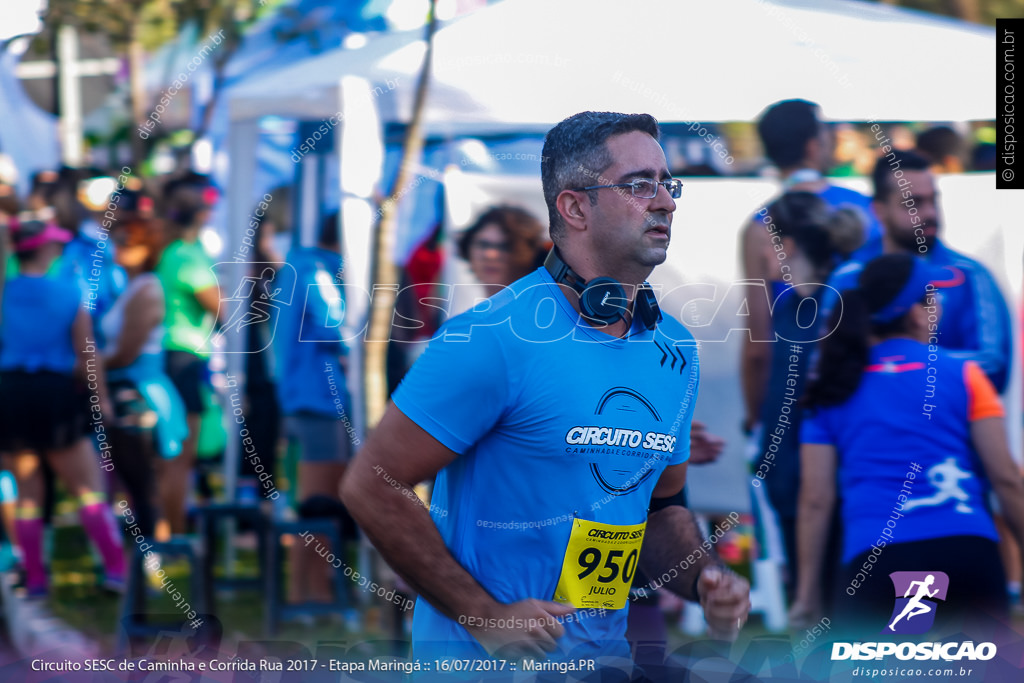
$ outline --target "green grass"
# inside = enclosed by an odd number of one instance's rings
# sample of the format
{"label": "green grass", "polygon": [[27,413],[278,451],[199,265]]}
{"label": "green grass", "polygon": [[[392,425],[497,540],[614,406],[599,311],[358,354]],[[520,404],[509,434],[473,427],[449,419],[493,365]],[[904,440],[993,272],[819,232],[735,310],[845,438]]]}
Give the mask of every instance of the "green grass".
{"label": "green grass", "polygon": [[[102,574],[99,564],[94,561],[86,536],[79,526],[58,526],[54,531],[52,547],[50,608],[56,616],[100,645],[101,650],[108,653],[113,651],[119,626],[120,597],[103,591],[97,586]],[[318,643],[357,643],[378,642],[364,647],[372,651],[365,654],[391,654],[383,650],[390,631],[380,624],[383,602],[373,600],[369,608],[363,609],[364,627],[356,632],[344,631],[339,621],[326,617],[319,618],[311,625],[286,621],[272,640],[297,642],[307,647],[312,655],[316,656]],[[216,616],[224,627],[220,652],[235,653],[238,642],[268,640],[263,634],[265,596],[258,590],[235,590],[216,594]],[[161,567],[190,604],[188,566],[184,558],[167,557]],[[180,614],[180,610],[165,590],[150,589],[147,595],[147,611],[151,614]],[[753,637],[777,634],[766,630],[756,614],[748,622],[731,652],[740,654]],[[237,576],[256,575],[257,560],[255,550],[237,549],[234,567]],[[689,637],[678,629],[678,613],[670,617],[668,651],[706,636]],[[731,566],[738,573],[749,578],[751,565],[745,561]],[[793,644],[799,642],[804,632],[798,630],[790,633]],[[1013,621],[1018,629],[1024,628],[1024,617],[1017,615]],[[354,564],[354,557],[348,557],[350,564]],[[224,557],[218,548],[218,558]]]}
{"label": "green grass", "polygon": [[[79,526],[58,526],[53,533],[51,572],[51,590],[48,606],[54,615],[98,644],[103,652],[113,652],[119,628],[121,597],[101,589],[102,568],[93,558],[86,535]],[[232,643],[245,640],[265,640],[263,629],[266,599],[261,590],[244,590],[222,591],[215,595],[216,615],[223,627],[222,650],[232,652],[236,649]],[[387,636],[382,628],[371,626],[358,632],[344,632],[340,621],[330,617],[319,617],[310,625],[292,621],[283,623],[274,640],[300,642],[315,652],[317,642],[386,640]],[[185,557],[165,557],[161,567],[175,587],[191,605],[195,603],[190,594],[189,567]],[[182,611],[166,590],[150,587],[147,592],[147,614],[180,615]],[[236,576],[255,576],[257,564],[256,551],[240,548],[236,553],[234,567]],[[364,609],[364,621],[371,621],[380,609]]]}

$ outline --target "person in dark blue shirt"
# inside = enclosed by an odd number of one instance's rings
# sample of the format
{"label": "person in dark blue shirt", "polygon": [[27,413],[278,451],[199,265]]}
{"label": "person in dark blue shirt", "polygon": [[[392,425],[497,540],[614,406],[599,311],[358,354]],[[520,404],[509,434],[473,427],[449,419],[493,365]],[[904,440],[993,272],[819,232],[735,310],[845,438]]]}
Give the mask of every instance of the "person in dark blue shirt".
{"label": "person in dark blue shirt", "polygon": [[764,487],[779,524],[785,555],[787,593],[791,596],[797,580],[796,549],[796,500],[799,481],[799,435],[802,416],[800,401],[810,369],[810,362],[820,335],[816,322],[820,302],[828,288],[824,284],[842,254],[863,241],[864,226],[859,213],[846,208],[833,210],[821,196],[811,192],[793,191],[785,194],[767,208],[773,222],[769,225],[786,256],[769,274],[772,305],[772,331],[777,341],[763,344],[771,349],[770,373],[759,420],[762,425],[751,483],[756,488]]}
{"label": "person in dark blue shirt", "polygon": [[[942,273],[935,283],[945,313],[930,341],[958,358],[975,360],[1000,394],[1005,390],[1009,381],[1012,352],[1012,330],[1009,313],[1004,297],[990,272],[979,262],[948,247],[940,240],[941,217],[938,208],[939,196],[928,160],[913,152],[894,150],[891,155],[879,159],[873,174],[875,190],[874,204],[876,212],[884,226],[883,253],[910,253],[925,259]],[[822,300],[822,316],[826,321],[837,304],[837,293],[853,286],[866,261],[856,256],[836,270],[828,283],[832,288]]]}

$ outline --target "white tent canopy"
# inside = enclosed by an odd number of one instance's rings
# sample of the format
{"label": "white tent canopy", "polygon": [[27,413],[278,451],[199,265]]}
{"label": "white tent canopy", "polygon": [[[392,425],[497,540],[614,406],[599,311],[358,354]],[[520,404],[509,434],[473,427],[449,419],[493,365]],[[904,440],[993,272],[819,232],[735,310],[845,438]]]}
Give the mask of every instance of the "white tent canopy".
{"label": "white tent canopy", "polygon": [[[796,96],[821,103],[826,116],[836,120],[974,120],[991,118],[995,92],[994,79],[978,77],[973,65],[990,63],[996,46],[994,29],[886,6],[840,0],[731,0],[727,2],[665,2],[625,6],[617,0],[507,0],[441,27],[435,37],[434,67],[426,114],[427,129],[443,133],[543,129],[580,110],[647,111],[663,121],[750,121],[769,103]],[[383,121],[409,119],[415,81],[425,49],[421,30],[379,37],[360,50],[338,50],[279,71],[232,94],[231,109],[235,120],[270,114],[310,119],[326,118],[339,110],[341,76],[358,75],[380,84],[399,78],[400,88],[379,97],[378,107]]]}

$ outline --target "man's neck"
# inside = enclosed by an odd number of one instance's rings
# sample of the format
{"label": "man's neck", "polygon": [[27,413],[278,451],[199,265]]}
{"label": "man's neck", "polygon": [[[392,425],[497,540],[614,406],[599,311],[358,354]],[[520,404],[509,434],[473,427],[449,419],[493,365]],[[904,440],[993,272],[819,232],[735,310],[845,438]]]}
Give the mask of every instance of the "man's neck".
{"label": "man's neck", "polygon": [[560,252],[565,261],[579,277],[588,282],[598,277],[610,277],[621,283],[626,290],[627,295],[631,302],[637,286],[645,282],[654,268],[636,265],[630,268],[609,266],[601,261],[601,259],[592,254],[585,254],[577,253],[567,254]]}
{"label": "man's neck", "polygon": [[868,337],[869,345],[873,347],[883,343],[895,340],[904,340],[915,341],[921,343],[928,343],[928,332],[923,330],[906,330],[900,332],[879,337],[871,334]]}
{"label": "man's neck", "polygon": [[200,226],[191,226],[189,227],[180,229],[176,238],[188,244],[195,243],[198,239],[200,231]]}
{"label": "man's neck", "polygon": [[784,187],[788,190],[795,188],[804,190],[819,189],[825,184],[821,171],[808,164],[802,165],[781,170],[780,172]]}
{"label": "man's neck", "polygon": [[[615,323],[603,326],[596,322],[587,320],[597,330],[615,337],[624,337],[629,331],[632,325],[633,317],[633,308],[637,289],[639,285],[645,282],[650,269],[644,274],[640,274],[639,270],[631,275],[622,274],[622,279],[612,274],[601,273],[600,265],[593,260],[579,255],[569,256],[561,252],[563,259],[581,279],[581,285],[598,277],[612,277],[620,282],[625,292],[627,301],[625,315]],[[574,309],[582,316],[579,293],[569,288],[561,288]]]}

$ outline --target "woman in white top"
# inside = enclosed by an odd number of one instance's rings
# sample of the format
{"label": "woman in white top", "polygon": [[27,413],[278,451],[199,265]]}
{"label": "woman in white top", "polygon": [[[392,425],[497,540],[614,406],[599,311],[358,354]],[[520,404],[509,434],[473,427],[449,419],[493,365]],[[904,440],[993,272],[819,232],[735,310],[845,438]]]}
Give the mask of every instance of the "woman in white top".
{"label": "woman in white top", "polygon": [[161,282],[152,271],[159,257],[161,238],[157,222],[147,213],[147,199],[133,194],[122,198],[118,219],[111,232],[115,248],[115,261],[128,274],[129,284],[100,322],[108,345],[104,354],[111,396],[115,405],[116,421],[111,431],[111,458],[115,470],[131,495],[133,512],[143,535],[152,538],[156,521],[154,474],[165,460],[177,456],[188,433],[184,407],[180,397],[164,371],[163,348],[165,301]]}

